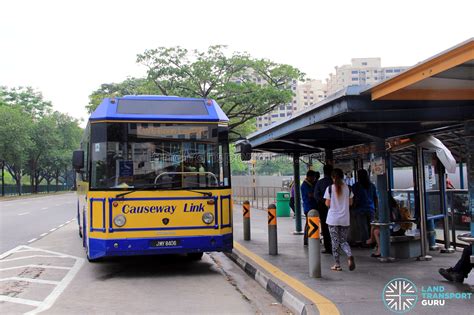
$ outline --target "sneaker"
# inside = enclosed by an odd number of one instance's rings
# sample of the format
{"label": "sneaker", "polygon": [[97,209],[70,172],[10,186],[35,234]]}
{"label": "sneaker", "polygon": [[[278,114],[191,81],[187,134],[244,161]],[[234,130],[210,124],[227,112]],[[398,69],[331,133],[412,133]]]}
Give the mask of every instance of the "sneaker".
{"label": "sneaker", "polygon": [[441,268],[439,270],[440,275],[441,275],[446,279],[449,281],[461,283],[465,282],[464,281],[464,276],[461,274],[453,270],[453,268],[447,268],[449,269]]}

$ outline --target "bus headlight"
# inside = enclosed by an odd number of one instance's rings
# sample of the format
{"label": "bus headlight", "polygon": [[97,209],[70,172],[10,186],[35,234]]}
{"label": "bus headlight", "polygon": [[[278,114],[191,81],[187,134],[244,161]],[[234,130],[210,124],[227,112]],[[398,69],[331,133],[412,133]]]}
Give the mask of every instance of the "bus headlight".
{"label": "bus headlight", "polygon": [[126,219],[124,215],[120,214],[116,216],[115,216],[114,220],[114,224],[119,227],[121,227],[125,225],[126,221]]}
{"label": "bus headlight", "polygon": [[207,212],[202,215],[202,219],[205,224],[210,224],[214,221],[214,217],[212,213]]}

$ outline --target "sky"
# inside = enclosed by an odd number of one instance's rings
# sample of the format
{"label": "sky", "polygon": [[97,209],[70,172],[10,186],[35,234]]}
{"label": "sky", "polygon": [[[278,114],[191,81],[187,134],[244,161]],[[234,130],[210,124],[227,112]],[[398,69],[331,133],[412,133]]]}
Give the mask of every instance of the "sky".
{"label": "sky", "polygon": [[220,44],[228,45],[230,51],[245,51],[258,58],[265,58],[297,67],[311,78],[324,80],[336,65],[349,64],[352,57],[382,57],[382,66],[411,66],[474,36],[474,0],[437,1],[413,0],[384,1],[300,0],[285,1],[247,0],[199,0],[160,0],[106,1],[0,0],[0,86],[31,86],[42,92],[46,100],[52,101],[55,109],[85,121],[88,116],[85,107],[88,103],[88,96],[103,83],[119,82],[130,76],[146,76],[146,68],[136,63],[136,55],[152,48],[176,46],[204,50],[210,45]]}

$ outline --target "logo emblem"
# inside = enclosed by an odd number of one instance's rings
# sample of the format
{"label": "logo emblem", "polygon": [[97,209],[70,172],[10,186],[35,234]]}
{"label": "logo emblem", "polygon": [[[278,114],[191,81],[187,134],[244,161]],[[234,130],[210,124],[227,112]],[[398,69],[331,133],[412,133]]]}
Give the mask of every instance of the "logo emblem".
{"label": "logo emblem", "polygon": [[383,290],[382,295],[382,299],[386,307],[391,311],[397,313],[406,313],[414,308],[418,300],[418,291],[416,285],[408,279],[400,278],[396,278],[387,283]]}
{"label": "logo emblem", "polygon": [[167,218],[163,218],[162,221],[164,225],[167,225],[169,223],[169,219]]}

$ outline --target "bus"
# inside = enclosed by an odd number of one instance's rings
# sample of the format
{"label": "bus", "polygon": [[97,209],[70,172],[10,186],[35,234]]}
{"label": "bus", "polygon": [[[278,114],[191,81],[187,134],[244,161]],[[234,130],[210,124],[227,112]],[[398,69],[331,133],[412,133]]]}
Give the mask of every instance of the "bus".
{"label": "bus", "polygon": [[88,261],[93,261],[104,257],[119,256],[171,254],[187,254],[191,259],[200,260],[204,252],[231,251],[233,246],[231,182],[228,135],[228,118],[214,100],[163,96],[127,96],[115,98],[105,98],[90,117],[81,142],[81,147],[73,153],[73,167],[76,172],[77,196],[77,221]]}

